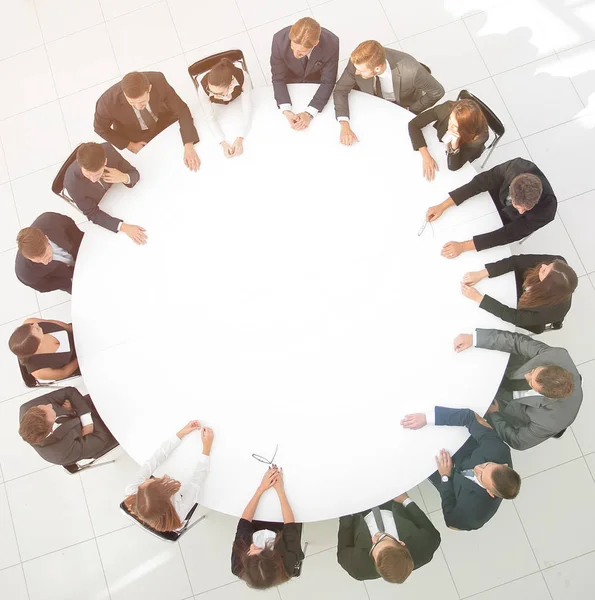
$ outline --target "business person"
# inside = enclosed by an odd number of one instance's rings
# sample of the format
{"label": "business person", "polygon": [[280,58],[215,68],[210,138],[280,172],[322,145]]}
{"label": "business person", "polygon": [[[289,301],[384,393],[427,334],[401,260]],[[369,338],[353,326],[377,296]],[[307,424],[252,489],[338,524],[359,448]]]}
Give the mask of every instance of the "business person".
{"label": "business person", "polygon": [[17,236],[17,243],[18,249],[15,261],[15,273],[20,282],[40,292],[48,292],[56,290],[61,290],[71,294],[74,268],[80,245],[83,237],[83,233],[71,218],[58,213],[48,212],[42,214],[28,227],[21,229]]}
{"label": "business person", "polygon": [[440,534],[426,515],[405,493],[380,506],[361,513],[341,517],[339,524],[337,554],[338,562],[351,577],[358,580],[369,580],[381,577],[386,581],[392,583],[403,583],[415,569],[419,568],[430,562],[441,541]]}
{"label": "business person", "polygon": [[475,530],[481,528],[495,515],[503,499],[514,499],[519,493],[521,482],[519,475],[513,469],[510,449],[500,438],[487,421],[469,409],[456,409],[436,406],[430,413],[407,414],[401,422],[402,426],[409,429],[420,429],[426,425],[466,427],[470,434],[469,440],[451,457],[448,451],[442,450],[436,458],[437,471],[428,478],[440,493],[443,513],[446,525],[452,528],[462,530]]}
{"label": "business person", "polygon": [[29,318],[24,321],[23,325],[17,327],[9,339],[9,348],[17,357],[28,373],[38,380],[45,381],[59,380],[80,373],[74,343],[72,325],[56,320],[45,320],[34,318]]}
{"label": "business person", "polygon": [[96,133],[119,149],[126,148],[136,154],[152,139],[170,125],[178,121],[184,149],[183,158],[185,165],[192,171],[197,171],[201,164],[194,146],[200,140],[189,108],[178,95],[161,72],[133,72],[127,74],[120,83],[116,83],[105,92],[97,101],[94,122],[94,129]]}
{"label": "business person", "polygon": [[[563,257],[552,255],[514,255],[496,262],[487,264],[483,270],[466,273],[463,278],[461,289],[464,296],[477,302],[481,308],[510,323],[536,333],[543,333],[546,325],[551,323],[559,327],[571,307],[571,297],[578,284],[578,277]],[[474,286],[486,277],[493,278],[512,271],[515,273],[517,296],[517,308],[510,308],[492,297],[477,290]]]}
{"label": "business person", "polygon": [[48,462],[61,465],[70,465],[83,459],[91,459],[101,456],[116,446],[117,442],[99,416],[89,396],[84,396],[74,387],[60,388],[25,403],[20,407],[20,422],[19,433],[24,441],[30,444],[41,457]]}
{"label": "business person", "polygon": [[[291,26],[278,31],[273,37],[270,61],[275,101],[293,130],[304,130],[316,115],[325,107],[331,95],[336,81],[339,56],[339,39],[335,34],[320,26],[318,22],[309,17],[304,17]],[[321,83],[307,106],[303,111],[295,113],[287,86],[290,83]]]}
{"label": "business person", "polygon": [[350,145],[359,140],[350,126],[349,94],[353,88],[398,104],[416,114],[434,105],[445,93],[443,86],[432,76],[427,68],[411,56],[401,51],[385,48],[377,41],[369,40],[359,44],[351,54],[350,59],[334,90],[335,115],[341,126],[340,138],[341,144]]}
{"label": "business person", "polygon": [[473,346],[509,353],[510,357],[501,383],[494,400],[487,412],[487,420],[505,442],[514,449],[525,450],[563,432],[574,420],[579,411],[583,396],[580,376],[574,363],[566,350],[562,348],[551,347],[526,335],[491,329],[477,329],[475,334],[461,334],[454,339],[455,352],[461,352]]}
{"label": "business person", "polygon": [[427,210],[426,217],[429,222],[437,220],[449,207],[462,204],[466,200],[482,192],[488,191],[502,220],[503,227],[488,233],[476,235],[470,240],[462,242],[451,241],[444,245],[441,252],[442,256],[450,259],[459,256],[462,252],[474,250],[479,251],[521,240],[553,220],[557,209],[557,199],[547,179],[534,163],[521,158],[515,158],[477,175],[468,183],[450,192],[449,197],[439,205],[433,206]]}
{"label": "business person", "polygon": [[432,123],[437,132],[437,138],[446,145],[447,165],[449,170],[455,171],[461,168],[465,163],[475,161],[484,151],[489,132],[487,121],[479,105],[471,100],[460,100],[446,102],[428,109],[419,114],[408,123],[409,133],[414,150],[419,151],[423,162],[423,175],[429,181],[433,180],[438,167],[436,162],[428,150],[422,129]]}
{"label": "business person", "polygon": [[[141,466],[132,483],[125,488],[126,497],[124,503],[127,510],[153,529],[160,532],[172,532],[181,528],[188,514],[196,503],[202,485],[208,473],[210,465],[210,456],[214,435],[212,429],[204,427],[194,419],[174,435],[163,442],[157,451]],[[166,475],[156,478],[152,476],[154,472],[181,443],[182,439],[194,431],[200,431],[203,449],[189,481],[182,483]]]}
{"label": "business person", "polygon": [[93,142],[81,144],[77,151],[76,161],[71,164],[66,171],[64,179],[64,187],[79,209],[94,223],[116,233],[121,231],[138,244],[145,244],[147,237],[144,228],[123,222],[100,209],[99,204],[103,197],[113,184],[121,183],[130,189],[138,183],[140,176],[136,168],[129,163],[108,143],[97,144]]}
{"label": "business person", "polygon": [[[284,489],[283,470],[273,465],[265,473],[254,495],[246,507],[238,523],[236,534],[232,549],[231,560],[231,572],[244,581],[250,588],[265,589],[288,581],[293,575],[296,566],[304,557],[301,545],[301,524],[295,523],[295,519]],[[271,488],[275,489],[282,509],[283,523],[269,522],[253,520],[261,496]]]}
{"label": "business person", "polygon": [[[229,158],[238,156],[243,153],[243,141],[250,126],[252,109],[252,101],[251,84],[249,74],[228,59],[223,58],[209,71],[201,78],[198,90],[198,94],[201,106],[211,130],[217,141],[221,146],[225,156]],[[224,107],[237,99],[241,105],[242,111],[242,122],[237,135],[231,144],[227,141],[219,123],[219,117],[223,116],[221,111]]]}

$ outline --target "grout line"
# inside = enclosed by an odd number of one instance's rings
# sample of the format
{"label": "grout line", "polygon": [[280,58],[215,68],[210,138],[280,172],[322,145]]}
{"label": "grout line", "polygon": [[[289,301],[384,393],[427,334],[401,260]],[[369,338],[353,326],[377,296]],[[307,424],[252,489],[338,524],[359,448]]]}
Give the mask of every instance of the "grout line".
{"label": "grout line", "polygon": [[588,271],[581,257],[567,228],[560,213],[559,215],[557,210],[556,212],[564,229],[579,260],[585,272],[586,273],[580,277],[586,276],[588,279]]}
{"label": "grout line", "polygon": [[[462,598],[461,594],[456,584],[456,582],[451,570],[447,559],[443,549],[440,545],[439,549],[443,557],[445,565],[446,565],[448,571],[456,593],[460,600],[461,597]],[[433,511],[436,512],[438,511]]]}
{"label": "grout line", "polygon": [[541,570],[543,572],[559,567],[559,566],[583,557],[589,555],[593,554],[595,556],[595,550],[591,550],[572,557],[559,562],[554,565],[549,566]]}
{"label": "grout line", "polygon": [[[241,19],[251,47],[253,51],[260,70],[262,75],[266,84],[267,79],[261,64],[260,65],[260,60],[256,52],[252,39],[248,30],[242,13],[236,0],[233,0],[239,15]],[[311,10],[311,7],[308,8]]]}
{"label": "grout line", "polygon": [[187,577],[188,582],[191,590],[192,595],[194,596],[194,589],[193,587],[191,578],[190,578],[185,558],[182,550],[181,543],[177,542],[179,543],[177,544],[180,554],[184,567]]}
{"label": "grout line", "polygon": [[468,600],[473,598],[487,593],[493,590],[498,589],[515,582],[519,581],[528,577],[532,575],[538,574],[542,574],[541,570],[536,570],[536,571],[517,577],[505,582],[495,585],[491,588],[478,592],[472,594],[464,597],[464,600]]}
{"label": "grout line", "polygon": [[546,579],[544,575],[544,571],[543,570],[539,572],[547,590],[550,600],[553,600],[553,596]]}
{"label": "grout line", "polygon": [[512,504],[524,534],[535,560],[537,569],[541,572],[541,567],[536,555],[536,554],[526,530],[521,516],[518,511],[516,504],[513,499]]}
{"label": "grout line", "polygon": [[[379,1],[379,4],[382,11],[387,22],[395,37],[396,43],[398,43],[400,48],[402,48],[397,34],[394,28],[393,27],[392,23],[387,14],[384,5],[382,1]],[[389,42],[389,44],[385,44],[385,46],[387,46],[395,42]]]}

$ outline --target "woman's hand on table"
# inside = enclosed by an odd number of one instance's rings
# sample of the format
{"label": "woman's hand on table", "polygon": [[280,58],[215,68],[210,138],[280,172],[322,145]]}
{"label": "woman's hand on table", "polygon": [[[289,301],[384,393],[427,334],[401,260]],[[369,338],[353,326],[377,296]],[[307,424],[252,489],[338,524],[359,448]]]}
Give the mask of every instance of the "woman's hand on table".
{"label": "woman's hand on table", "polygon": [[409,429],[415,430],[420,429],[426,425],[427,425],[427,421],[425,413],[414,413],[407,415],[402,419],[400,423],[402,427]]}
{"label": "woman's hand on table", "polygon": [[484,296],[477,289],[466,284],[462,282],[461,287],[461,291],[463,295],[469,299],[474,301],[478,303],[478,304],[482,302]]}
{"label": "woman's hand on table", "polygon": [[435,177],[435,172],[439,170],[439,168],[436,162],[427,149],[425,147],[419,149],[422,157],[423,165],[423,176],[429,181],[433,181]]}
{"label": "woman's hand on table", "polygon": [[201,436],[203,447],[203,455],[209,456],[211,451],[212,445],[214,438],[214,433],[212,429],[208,427],[203,427],[201,431]]}
{"label": "woman's hand on table", "polygon": [[183,439],[187,435],[193,431],[199,430],[202,426],[198,420],[190,420],[185,427],[184,427],[176,434],[178,438]]}
{"label": "woman's hand on table", "polygon": [[261,482],[258,488],[258,492],[262,493],[275,485],[276,482],[279,475],[279,472],[276,466],[269,466],[267,470],[264,474]]}
{"label": "woman's hand on table", "polygon": [[479,271],[473,271],[466,273],[463,277],[462,283],[463,283],[469,286],[473,286],[475,285],[485,278],[488,277],[488,273],[486,269]]}

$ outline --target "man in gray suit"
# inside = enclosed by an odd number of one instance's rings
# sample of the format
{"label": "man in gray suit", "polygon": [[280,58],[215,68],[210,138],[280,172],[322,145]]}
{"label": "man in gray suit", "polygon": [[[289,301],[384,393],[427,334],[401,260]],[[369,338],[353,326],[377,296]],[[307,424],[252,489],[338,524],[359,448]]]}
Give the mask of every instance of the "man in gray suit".
{"label": "man in gray suit", "polygon": [[434,105],[445,93],[443,86],[432,76],[428,68],[406,53],[383,47],[378,41],[368,40],[360,44],[352,53],[348,64],[336,85],[334,92],[334,98],[336,118],[341,124],[341,144],[350,145],[359,140],[350,127],[348,95],[354,88],[366,93],[388,100],[405,108],[416,114]]}
{"label": "man in gray suit", "polygon": [[461,334],[454,339],[455,352],[460,352],[472,346],[509,353],[511,355],[502,381],[492,404],[488,410],[487,420],[502,439],[514,449],[524,450],[535,446],[551,437],[559,435],[574,421],[581,405],[582,399],[581,377],[567,350],[549,346],[526,335],[491,329],[477,329],[475,334]]}

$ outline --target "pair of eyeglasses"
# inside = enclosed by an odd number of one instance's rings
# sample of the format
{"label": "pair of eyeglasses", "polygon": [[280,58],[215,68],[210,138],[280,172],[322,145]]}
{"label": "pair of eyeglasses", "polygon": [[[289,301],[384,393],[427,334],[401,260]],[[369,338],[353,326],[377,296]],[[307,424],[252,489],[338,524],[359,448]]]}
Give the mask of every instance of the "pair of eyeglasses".
{"label": "pair of eyeglasses", "polygon": [[254,453],[253,452],[252,457],[260,462],[271,465],[275,463],[274,462],[278,449],[278,445],[277,443],[273,456],[270,460],[260,455]]}
{"label": "pair of eyeglasses", "polygon": [[391,535],[387,533],[382,533],[378,538],[374,544],[373,544],[369,553],[371,557],[372,553],[376,546],[386,539],[390,539],[396,542],[397,540]]}
{"label": "pair of eyeglasses", "polygon": [[422,235],[426,228],[428,224],[429,223],[427,219],[424,219],[422,225],[418,231],[417,235],[420,236]]}

